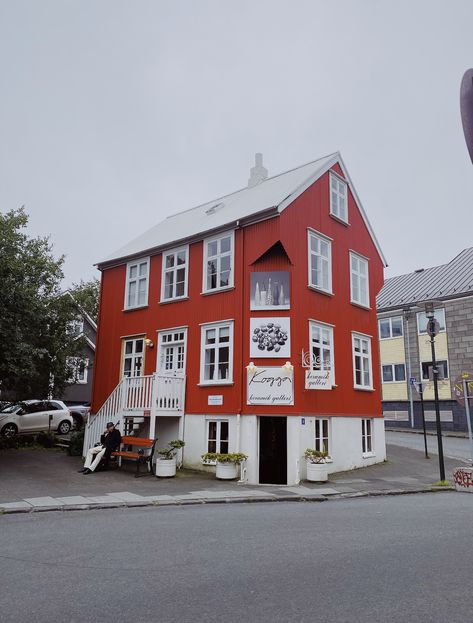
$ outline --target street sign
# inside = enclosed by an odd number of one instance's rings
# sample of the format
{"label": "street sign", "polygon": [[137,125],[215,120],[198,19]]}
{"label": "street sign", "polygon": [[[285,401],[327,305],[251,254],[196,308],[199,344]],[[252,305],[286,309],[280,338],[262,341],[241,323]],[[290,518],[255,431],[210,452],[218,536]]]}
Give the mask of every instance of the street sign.
{"label": "street sign", "polygon": [[455,398],[460,405],[464,407],[465,403],[464,386],[466,386],[468,395],[470,401],[473,396],[473,374],[466,372],[462,372],[455,380],[453,386],[453,391]]}
{"label": "street sign", "polygon": [[415,386],[417,383],[417,381],[416,377],[410,377],[409,381],[410,385],[411,385]]}
{"label": "street sign", "polygon": [[435,318],[432,319],[427,322],[427,333],[432,337],[433,337],[437,336],[440,330],[440,325],[439,321]]}

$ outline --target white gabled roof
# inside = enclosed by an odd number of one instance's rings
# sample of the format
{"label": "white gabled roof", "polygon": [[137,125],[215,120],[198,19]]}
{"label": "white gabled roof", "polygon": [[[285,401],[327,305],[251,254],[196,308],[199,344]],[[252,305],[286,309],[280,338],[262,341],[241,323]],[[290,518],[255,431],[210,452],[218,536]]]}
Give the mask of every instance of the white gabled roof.
{"label": "white gabled roof", "polygon": [[116,263],[117,261],[146,254],[153,250],[177,245],[186,241],[233,225],[239,221],[255,217],[259,214],[273,210],[275,214],[280,213],[313,183],[338,162],[345,174],[358,206],[382,260],[386,266],[386,261],[344,166],[341,155],[337,152],[291,170],[269,178],[255,186],[245,188],[167,218],[113,253],[99,263],[99,265]]}

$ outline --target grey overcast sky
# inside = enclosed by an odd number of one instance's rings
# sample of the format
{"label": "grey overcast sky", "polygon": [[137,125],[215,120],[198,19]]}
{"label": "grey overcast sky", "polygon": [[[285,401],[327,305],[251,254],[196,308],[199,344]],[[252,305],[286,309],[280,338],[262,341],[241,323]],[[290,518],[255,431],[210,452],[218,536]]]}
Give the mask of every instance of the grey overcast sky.
{"label": "grey overcast sky", "polygon": [[473,1],[397,0],[234,0],[0,0],[0,211],[24,205],[31,216],[30,233],[51,236],[56,254],[66,254],[66,284],[96,275],[93,264],[168,215],[246,186],[255,151],[262,151],[270,176],[340,149],[388,260],[386,277],[448,261],[465,247],[472,246],[473,170],[463,139],[459,109],[459,86],[464,71],[473,65]]}

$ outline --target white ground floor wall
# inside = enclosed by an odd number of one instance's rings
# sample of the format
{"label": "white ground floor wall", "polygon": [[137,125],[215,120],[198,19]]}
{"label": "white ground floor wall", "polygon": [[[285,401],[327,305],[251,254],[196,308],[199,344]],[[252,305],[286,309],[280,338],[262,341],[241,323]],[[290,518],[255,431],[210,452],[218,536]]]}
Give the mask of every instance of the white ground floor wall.
{"label": "white ground floor wall", "polygon": [[[235,415],[235,414],[213,416],[185,414],[182,427],[174,427],[174,431],[182,430],[185,446],[183,454],[183,463],[185,467],[207,471],[216,469],[202,464],[201,455],[208,451],[208,422],[218,420],[229,421],[229,452],[243,452],[249,456],[242,475],[250,484],[256,484],[260,482],[259,474],[260,456],[259,429],[260,418],[268,416]],[[329,417],[329,452],[334,462],[328,464],[329,473],[338,472],[363,467],[384,461],[386,457],[384,423],[383,418],[372,418],[372,452],[362,454],[362,417]],[[288,416],[286,420],[287,442],[287,484],[297,484],[306,478],[306,464],[303,455],[306,448],[313,448],[315,444],[315,422],[319,417],[310,417]],[[160,433],[160,421],[169,418],[158,418],[156,428],[160,447],[163,439]]]}

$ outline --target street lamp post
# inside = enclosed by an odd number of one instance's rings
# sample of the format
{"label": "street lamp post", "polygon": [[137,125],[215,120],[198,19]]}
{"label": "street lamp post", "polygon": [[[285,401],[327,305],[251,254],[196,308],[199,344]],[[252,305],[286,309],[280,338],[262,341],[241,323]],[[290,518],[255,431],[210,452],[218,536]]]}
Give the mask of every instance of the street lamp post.
{"label": "street lamp post", "polygon": [[425,305],[426,317],[428,318],[427,331],[430,337],[434,391],[434,396],[436,420],[436,426],[439,460],[440,480],[445,481],[445,473],[443,449],[443,445],[439,405],[438,382],[438,376],[439,372],[436,360],[435,345],[435,337],[438,333],[439,329],[438,321],[435,319],[434,306],[434,302],[427,302]]}

